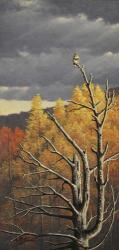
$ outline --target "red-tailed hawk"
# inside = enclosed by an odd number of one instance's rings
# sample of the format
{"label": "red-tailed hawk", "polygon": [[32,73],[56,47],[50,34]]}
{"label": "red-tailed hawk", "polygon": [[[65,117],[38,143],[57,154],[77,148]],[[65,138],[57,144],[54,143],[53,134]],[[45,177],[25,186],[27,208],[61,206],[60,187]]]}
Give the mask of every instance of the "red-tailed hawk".
{"label": "red-tailed hawk", "polygon": [[73,61],[73,65],[75,66],[79,66],[80,64],[80,58],[78,54],[76,53],[74,53],[72,61]]}

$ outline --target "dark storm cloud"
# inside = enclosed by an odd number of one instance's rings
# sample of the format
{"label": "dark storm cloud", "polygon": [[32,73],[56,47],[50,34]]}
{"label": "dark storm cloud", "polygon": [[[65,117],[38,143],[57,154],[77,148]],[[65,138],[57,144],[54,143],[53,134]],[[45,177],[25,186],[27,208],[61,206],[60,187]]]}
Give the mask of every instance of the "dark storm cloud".
{"label": "dark storm cloud", "polygon": [[[70,94],[73,87],[77,84],[83,82],[77,71],[73,69],[71,59],[74,51],[79,51],[82,61],[94,75],[96,75],[95,81],[99,82],[103,85],[105,78],[109,77],[111,80],[111,84],[115,86],[118,85],[118,81],[119,75],[118,71],[119,61],[119,50],[118,46],[119,32],[119,24],[117,16],[118,11],[117,7],[119,2],[115,1],[87,0],[75,1],[54,1],[46,0],[42,1],[38,0],[16,0],[6,1],[1,0],[0,5],[0,85],[10,87],[4,91],[3,87],[0,97],[9,98],[21,99],[23,98],[30,99],[34,93],[40,92],[44,98],[53,99],[60,97],[67,98]],[[22,89],[21,86],[28,86],[28,89]],[[19,90],[16,86],[20,88]]]}
{"label": "dark storm cloud", "polygon": [[91,19],[95,19],[99,17],[105,18],[104,19],[105,21],[113,23],[117,23],[119,20],[118,9],[119,11],[119,1],[117,0],[72,0],[59,0],[48,0],[44,1],[46,5],[49,5],[51,10],[53,14],[62,15],[69,15],[74,16],[80,13],[84,13]]}
{"label": "dark storm cloud", "polygon": [[9,11],[20,11],[25,8],[32,6],[36,5],[34,6],[39,7],[40,0],[0,0],[0,10],[1,14],[3,11],[3,13]]}
{"label": "dark storm cloud", "polygon": [[41,7],[43,13],[51,14],[57,16],[63,15],[64,16],[70,15],[71,16],[75,16],[80,13],[84,13],[91,19],[95,19],[99,17],[103,17],[105,21],[109,22],[114,23],[118,22],[119,18],[118,13],[119,5],[119,1],[117,0],[67,0],[38,0],[1,0],[0,3],[0,12],[3,12],[11,10],[12,11],[14,10],[19,11],[29,6],[32,7],[36,7],[33,9],[37,12],[41,11]]}
{"label": "dark storm cloud", "polygon": [[14,2],[15,1],[10,0],[12,1],[8,0],[1,0],[0,3],[0,11],[1,13],[5,11],[12,10],[16,9],[17,6],[16,5]]}
{"label": "dark storm cloud", "polygon": [[49,51],[51,47],[64,48],[73,50],[78,47],[83,48],[90,48],[92,51],[92,53],[102,53],[110,49],[115,53],[118,49],[118,40],[119,32],[118,25],[105,24],[103,20],[93,21],[88,20],[84,15],[80,15],[74,18],[70,17],[53,17],[55,16],[42,17],[42,14],[36,13],[30,10],[22,11],[18,13],[7,14],[0,18],[2,25],[0,28],[0,35],[1,33],[0,42],[0,54],[5,56],[12,55],[16,54],[18,48],[22,50],[25,46],[33,53],[39,53],[43,51]]}

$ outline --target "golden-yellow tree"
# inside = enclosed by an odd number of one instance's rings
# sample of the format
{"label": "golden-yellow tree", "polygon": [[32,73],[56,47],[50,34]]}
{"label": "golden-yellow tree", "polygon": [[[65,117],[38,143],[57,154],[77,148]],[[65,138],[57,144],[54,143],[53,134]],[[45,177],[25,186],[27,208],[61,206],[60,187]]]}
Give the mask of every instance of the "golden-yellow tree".
{"label": "golden-yellow tree", "polygon": [[43,110],[42,105],[42,101],[40,95],[37,95],[33,97],[32,102],[31,109],[28,120],[27,121],[26,131],[25,133],[24,146],[27,150],[31,150],[36,156],[37,154],[38,156],[41,143],[41,138],[40,138],[43,134],[46,129],[47,125],[47,117]]}

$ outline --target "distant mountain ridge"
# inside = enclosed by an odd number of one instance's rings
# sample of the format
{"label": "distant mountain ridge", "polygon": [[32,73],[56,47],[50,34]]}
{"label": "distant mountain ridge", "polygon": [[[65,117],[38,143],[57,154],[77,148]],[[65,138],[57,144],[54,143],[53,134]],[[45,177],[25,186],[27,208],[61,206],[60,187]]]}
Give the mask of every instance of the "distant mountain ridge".
{"label": "distant mountain ridge", "polygon": [[[29,117],[29,112],[22,112],[18,114],[2,115],[0,117],[0,128],[3,127],[8,127],[13,129],[17,127],[18,127],[24,130],[26,126],[28,117]],[[114,89],[115,93],[116,96],[119,95],[119,87],[115,87],[117,88],[110,88],[110,92],[113,92]],[[51,111],[52,113],[53,109],[54,108],[47,108],[43,111]]]}
{"label": "distant mountain ridge", "polygon": [[[26,126],[29,115],[29,112],[22,112],[18,114],[12,114],[5,116],[7,115],[1,115],[0,118],[0,128],[4,127],[8,127],[14,129],[17,127],[18,127],[24,130]],[[47,108],[43,111],[47,111],[45,112],[49,111],[52,112],[53,108]]]}
{"label": "distant mountain ridge", "polygon": [[115,87],[117,88],[110,88],[110,89],[111,94],[114,90],[116,96],[118,96],[119,94],[119,87]]}
{"label": "distant mountain ridge", "polygon": [[29,112],[22,112],[18,114],[16,114],[4,115],[0,116],[0,128],[3,127],[8,127],[13,129],[17,127],[18,127],[24,130],[26,126],[27,120],[29,116]]}

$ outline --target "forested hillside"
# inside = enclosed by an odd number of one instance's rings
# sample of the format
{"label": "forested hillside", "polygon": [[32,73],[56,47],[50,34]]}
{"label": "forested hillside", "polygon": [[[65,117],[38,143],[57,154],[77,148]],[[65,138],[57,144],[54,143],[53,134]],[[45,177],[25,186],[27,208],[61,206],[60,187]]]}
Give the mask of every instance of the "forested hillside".
{"label": "forested hillside", "polygon": [[[0,115],[0,127],[6,126],[4,127],[14,128],[18,127],[24,130],[26,126],[28,117],[29,117],[29,112],[22,112],[18,114],[2,115]],[[114,90],[115,91],[115,95],[118,96],[119,94],[119,88],[117,87],[115,88],[110,88],[110,90],[111,94]],[[46,108],[46,112],[49,111],[53,110],[51,109],[53,108]]]}
{"label": "forested hillside", "polygon": [[[81,145],[90,155],[89,160],[91,166],[95,165],[95,158],[90,149],[96,147],[96,135],[94,129],[94,121],[92,121],[91,110],[88,111],[84,108],[88,100],[87,90],[84,83],[81,87],[77,86],[73,91],[70,101],[65,104],[63,100],[58,99],[53,110],[43,110],[40,96],[34,96],[32,100],[32,106],[29,114],[25,113],[18,115],[12,115],[8,117],[8,121],[6,118],[0,118],[1,122],[0,135],[0,186],[1,190],[0,201],[0,209],[1,223],[5,229],[5,223],[15,224],[17,219],[17,224],[24,227],[26,230],[29,229],[42,232],[50,230],[49,232],[62,230],[63,224],[66,225],[66,221],[59,218],[55,219],[50,216],[45,218],[41,215],[34,214],[25,210],[26,205],[17,203],[12,198],[17,197],[18,200],[21,196],[23,202],[35,204],[45,202],[49,199],[53,203],[52,197],[42,196],[38,196],[37,191],[33,192],[32,188],[28,190],[17,188],[24,186],[40,184],[47,182],[46,178],[47,176],[52,184],[52,178],[46,172],[42,174],[38,174],[39,169],[32,164],[29,165],[27,161],[23,160],[20,143],[24,149],[30,152],[45,165],[51,166],[55,170],[57,169],[59,173],[65,173],[66,178],[70,176],[70,171],[65,172],[65,164],[54,152],[54,155],[50,149],[48,142],[45,138],[52,140],[56,147],[70,159],[72,150],[72,148],[64,139],[64,138],[48,117],[47,112],[53,112],[55,116],[65,129],[77,143]],[[109,147],[107,156],[113,155],[115,152],[119,152],[119,97],[117,94],[113,107],[110,111],[104,127],[104,144],[108,141]],[[119,160],[111,162],[110,171],[110,179],[116,189],[118,188],[119,172]],[[104,91],[98,85],[94,86],[92,83],[91,87],[94,92],[95,101],[98,103],[100,110],[104,105]],[[25,244],[25,249],[39,249],[37,242],[30,243]],[[96,189],[92,187],[93,197],[91,207],[93,212],[95,212],[93,207],[96,200]],[[10,249],[4,239],[5,235],[3,234],[1,238],[1,242],[4,242],[2,249]],[[49,249],[48,244],[41,240],[40,245],[41,249]],[[70,196],[66,183],[64,183],[61,190]],[[108,243],[107,243],[100,249],[108,249]],[[54,185],[58,187],[59,183],[57,177]],[[77,103],[83,103],[84,107],[79,107]],[[108,188],[107,200],[110,200],[109,192],[110,192]],[[59,205],[59,200],[55,199],[55,205]],[[11,196],[11,200],[6,199],[5,196]],[[117,220],[114,230],[119,224]],[[16,213],[21,217],[15,217]],[[25,215],[28,212],[28,217]],[[116,250],[117,248],[112,249]]]}

